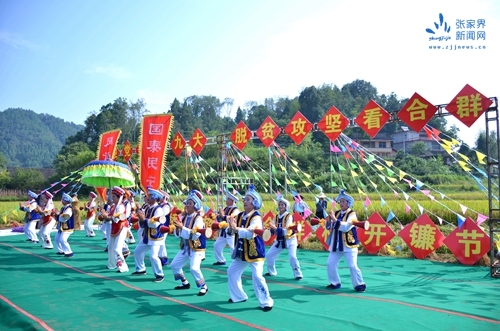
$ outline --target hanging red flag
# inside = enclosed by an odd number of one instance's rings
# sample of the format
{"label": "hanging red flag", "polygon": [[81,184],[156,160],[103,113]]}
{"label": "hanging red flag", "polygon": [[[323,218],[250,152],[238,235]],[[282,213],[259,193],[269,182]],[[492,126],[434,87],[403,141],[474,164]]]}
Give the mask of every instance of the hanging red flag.
{"label": "hanging red flag", "polygon": [[200,154],[204,147],[207,141],[207,139],[198,127],[194,132],[189,141],[189,144],[194,152],[198,155]]}
{"label": "hanging red flag", "polygon": [[150,187],[154,189],[159,189],[163,182],[163,172],[165,160],[165,151],[173,122],[173,116],[170,114],[157,114],[155,115],[147,115],[143,117],[141,129],[141,135],[139,143],[140,159],[140,183],[143,188]]}
{"label": "hanging red flag", "polygon": [[243,150],[243,149],[252,136],[252,133],[242,120],[241,120],[235,128],[230,136],[230,138],[233,142],[233,143],[238,149]]}
{"label": "hanging red flag", "polygon": [[296,113],[284,129],[284,132],[288,134],[297,145],[301,145],[300,144],[306,136],[311,130],[313,126],[298,110]]}
{"label": "hanging red flag", "polygon": [[417,93],[414,94],[397,114],[398,117],[409,126],[416,132],[420,132],[433,116],[437,110],[437,107],[433,105]]}
{"label": "hanging red flag", "polygon": [[349,120],[333,105],[325,114],[324,116],[317,125],[319,130],[321,130],[332,142],[335,141],[342,132],[349,124]]}
{"label": "hanging red flag", "polygon": [[355,121],[368,135],[374,138],[384,125],[390,118],[390,114],[386,111],[374,101],[370,100],[369,102],[363,109],[356,118]]}
{"label": "hanging red flag", "polygon": [[471,127],[476,121],[489,107],[493,102],[468,84],[465,85],[465,86],[446,107],[445,109],[468,127]]}
{"label": "hanging red flag", "polygon": [[260,139],[263,144],[267,148],[271,145],[281,132],[281,128],[274,122],[270,116],[267,116],[266,118],[259,128],[255,133]]}
{"label": "hanging red flag", "polygon": [[120,128],[116,130],[114,130],[102,133],[100,136],[98,148],[97,155],[98,160],[116,160],[118,155],[118,151],[116,147],[121,132]]}
{"label": "hanging red flag", "polygon": [[133,151],[132,147],[128,140],[124,143],[124,145],[122,151],[122,155],[125,161],[128,163],[132,155]]}
{"label": "hanging red flag", "polygon": [[172,140],[171,139],[170,147],[173,153],[179,158],[186,145],[186,142],[182,135],[181,136],[180,132],[177,132],[174,136]]}

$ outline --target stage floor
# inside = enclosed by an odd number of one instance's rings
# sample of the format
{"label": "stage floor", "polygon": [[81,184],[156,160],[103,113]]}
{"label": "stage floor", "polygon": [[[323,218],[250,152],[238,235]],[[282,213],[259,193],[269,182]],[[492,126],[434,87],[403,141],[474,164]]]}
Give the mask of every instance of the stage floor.
{"label": "stage floor", "polygon": [[[278,276],[268,278],[269,290],[276,304],[271,312],[261,312],[253,291],[250,267],[244,273],[243,286],[249,297],[245,303],[228,303],[227,266],[213,266],[212,240],[201,268],[210,291],[205,297],[198,297],[194,280],[189,273],[189,265],[184,270],[192,286],[190,290],[178,291],[172,289],[180,283],[174,281],[170,267],[164,267],[165,279],[161,284],[152,282],[154,277],[147,257],[148,274],[144,276],[130,276],[134,269],[133,255],[128,258],[130,273],[122,274],[106,269],[107,253],[103,252],[106,243],[99,237],[87,238],[82,230],[70,236],[70,244],[75,254],[73,258],[56,255],[56,250],[44,250],[38,245],[25,242],[26,236],[0,236],[0,330],[198,330],[385,330],[500,330],[500,279],[491,279],[488,267],[472,267],[428,261],[376,256],[359,256],[359,264],[368,288],[366,292],[358,293],[353,290],[345,260],[339,265],[343,288],[336,290],[327,290],[326,263],[328,253],[299,250],[298,255],[304,276],[300,281],[295,280],[288,262],[288,252],[283,252],[277,262]],[[179,250],[178,239],[168,236],[167,247],[171,259]],[[225,256],[229,259],[229,249],[225,249]]]}

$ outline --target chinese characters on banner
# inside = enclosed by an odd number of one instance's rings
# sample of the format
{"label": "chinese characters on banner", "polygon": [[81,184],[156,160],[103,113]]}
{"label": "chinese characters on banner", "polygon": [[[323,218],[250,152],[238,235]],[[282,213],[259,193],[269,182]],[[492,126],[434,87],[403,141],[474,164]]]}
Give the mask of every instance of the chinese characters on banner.
{"label": "chinese characters on banner", "polygon": [[238,149],[243,150],[243,149],[252,136],[252,131],[247,127],[243,121],[240,121],[230,136],[230,138],[233,142],[233,143]]}
{"label": "chinese characters on banner", "polygon": [[342,132],[349,124],[349,120],[333,105],[326,113],[322,119],[318,123],[318,129],[322,131],[332,142],[335,141]]}
{"label": "chinese characters on banner", "polygon": [[284,129],[284,132],[288,134],[288,135],[298,146],[306,136],[311,130],[313,126],[298,110],[296,113]]}
{"label": "chinese characters on banner", "polygon": [[281,132],[281,128],[274,122],[270,116],[267,116],[266,118],[259,128],[255,133],[259,138],[266,148],[270,148],[269,147],[279,135]]}
{"label": "chinese characters on banner", "polygon": [[194,152],[198,155],[200,154],[204,147],[207,141],[207,139],[198,127],[194,132],[189,141],[189,144]]}
{"label": "chinese characters on banner", "polygon": [[390,114],[375,102],[371,99],[369,102],[356,118],[355,121],[370,137],[374,138],[381,129],[390,118]]}
{"label": "chinese characters on banner", "polygon": [[165,149],[167,145],[170,132],[172,126],[173,116],[170,114],[162,114],[158,115],[148,115],[143,117],[141,128],[141,132],[142,132],[139,143],[140,159],[140,183],[143,188],[150,187],[154,189],[159,189],[163,181],[163,173],[165,158]]}
{"label": "chinese characters on banner", "polygon": [[444,241],[444,243],[463,265],[472,265],[477,262],[480,258],[490,250],[490,238],[472,219],[467,218],[461,227],[455,228],[453,232],[448,235]]}
{"label": "chinese characters on banner", "polygon": [[361,228],[357,228],[357,233],[359,240],[362,244],[365,249],[371,254],[375,254],[395,236],[395,233],[379,214],[376,212],[368,218],[370,225],[369,230],[365,230]]}
{"label": "chinese characters on banner", "polygon": [[116,148],[119,137],[121,133],[120,129],[105,132],[100,135],[100,139],[98,147],[97,156],[98,160],[116,160],[117,156],[118,156],[118,152]]}
{"label": "chinese characters on banner", "polygon": [[424,214],[406,226],[399,232],[399,236],[403,239],[417,259],[422,259],[429,255],[443,244],[444,236],[433,222],[428,215]]}
{"label": "chinese characters on banner", "polygon": [[177,132],[173,138],[170,144],[170,147],[174,154],[179,158],[186,145],[186,142],[182,135],[181,136],[180,132]]}
{"label": "chinese characters on banner", "polygon": [[425,125],[427,124],[437,110],[437,107],[433,105],[426,100],[417,93],[414,94],[403,107],[398,113],[397,116],[411,128],[416,132],[420,132]]}
{"label": "chinese characters on banner", "polygon": [[467,84],[446,107],[446,110],[453,115],[468,127],[471,127],[475,122],[493,102],[489,99]]}

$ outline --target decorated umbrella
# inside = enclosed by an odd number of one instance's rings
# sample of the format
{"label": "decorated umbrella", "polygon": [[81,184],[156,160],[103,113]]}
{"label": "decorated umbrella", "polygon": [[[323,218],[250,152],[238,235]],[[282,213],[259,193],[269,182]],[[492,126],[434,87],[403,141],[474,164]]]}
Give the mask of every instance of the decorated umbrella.
{"label": "decorated umbrella", "polygon": [[130,170],[127,165],[117,162],[109,160],[93,160],[83,167],[81,181],[84,184],[94,187],[106,187],[110,188],[114,186],[120,186],[126,188],[135,186],[135,178],[133,174]]}

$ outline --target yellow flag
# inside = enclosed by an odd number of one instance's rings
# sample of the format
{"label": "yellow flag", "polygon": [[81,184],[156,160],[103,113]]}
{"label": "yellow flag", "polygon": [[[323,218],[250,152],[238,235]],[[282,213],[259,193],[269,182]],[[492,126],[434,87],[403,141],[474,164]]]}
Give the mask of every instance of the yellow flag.
{"label": "yellow flag", "polygon": [[306,173],[302,173],[309,179],[311,178],[311,175]]}
{"label": "yellow flag", "polygon": [[486,164],[486,162],[484,162],[484,157],[485,159],[486,155],[478,151],[476,151],[477,159],[478,157],[478,162],[481,164]]}
{"label": "yellow flag", "polygon": [[386,178],[393,183],[393,184],[397,182],[397,179],[396,178],[388,177]]}
{"label": "yellow flag", "polygon": [[311,184],[312,183],[303,180],[302,181],[306,187],[310,186]]}
{"label": "yellow flag", "polygon": [[297,167],[291,166],[293,171],[297,173],[299,172],[299,169],[295,168]]}
{"label": "yellow flag", "polygon": [[171,173],[171,177],[178,180],[178,179],[174,173]]}
{"label": "yellow flag", "polygon": [[181,183],[181,190],[183,191],[187,189],[187,186],[185,184]]}
{"label": "yellow flag", "polygon": [[401,170],[400,171],[399,176],[399,180],[401,180],[405,177],[406,173]]}
{"label": "yellow flag", "polygon": [[356,177],[359,175],[357,173],[352,170],[351,169],[351,173],[352,177]]}
{"label": "yellow flag", "polygon": [[455,146],[459,145],[459,141],[455,140],[457,139],[452,138],[452,144]]}
{"label": "yellow flag", "polygon": [[285,167],[281,164],[280,165],[280,169],[281,167],[282,171],[286,172],[286,171]]}
{"label": "yellow flag", "polygon": [[287,178],[286,177],[286,182],[288,185],[292,185],[292,182]]}
{"label": "yellow flag", "polygon": [[364,174],[364,171],[362,167],[360,165],[359,168],[362,174],[363,172]]}
{"label": "yellow flag", "polygon": [[370,182],[374,188],[377,188],[377,186],[374,182],[370,180]]}
{"label": "yellow flag", "polygon": [[298,162],[294,160],[290,159],[290,160],[296,167],[298,164]]}
{"label": "yellow flag", "polygon": [[194,178],[197,179],[197,176],[195,172],[194,174]]}
{"label": "yellow flag", "polygon": [[451,155],[452,154],[451,147],[449,145],[441,144],[440,144],[443,148],[444,149],[448,152],[447,153]]}
{"label": "yellow flag", "polygon": [[366,195],[358,186],[358,190],[359,194],[365,195],[366,197]]}
{"label": "yellow flag", "polygon": [[257,170],[255,169],[253,169],[253,173],[257,174],[255,173],[257,173]]}
{"label": "yellow flag", "polygon": [[460,153],[457,154],[459,155],[466,161],[470,161],[470,160],[467,156]]}
{"label": "yellow flag", "polygon": [[458,161],[459,165],[461,166],[463,170],[468,172],[469,171],[472,169],[468,168],[466,162],[462,161]]}
{"label": "yellow flag", "polygon": [[380,171],[383,171],[384,169],[385,168],[377,164],[374,164],[376,168]]}
{"label": "yellow flag", "polygon": [[454,144],[450,141],[445,139],[441,139],[442,143],[443,142],[448,146],[450,146]]}
{"label": "yellow flag", "polygon": [[394,162],[386,160],[385,163],[388,165],[386,166],[392,167],[393,163]]}

